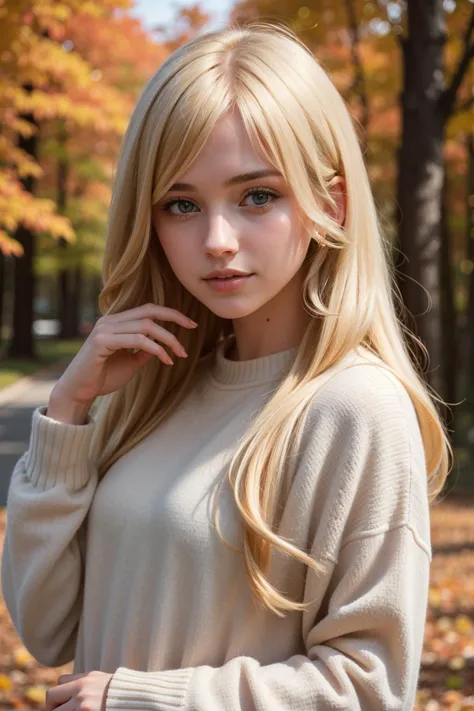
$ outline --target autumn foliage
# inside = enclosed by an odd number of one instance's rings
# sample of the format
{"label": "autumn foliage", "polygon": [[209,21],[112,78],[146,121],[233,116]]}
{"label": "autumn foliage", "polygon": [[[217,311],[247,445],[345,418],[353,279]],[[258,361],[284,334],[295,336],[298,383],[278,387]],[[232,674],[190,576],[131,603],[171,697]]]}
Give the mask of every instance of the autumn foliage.
{"label": "autumn foliage", "polygon": [[[18,147],[18,137],[41,136],[42,148],[60,124],[67,132],[69,157],[80,159],[87,152],[89,160],[94,156],[101,163],[108,180],[99,183],[110,182],[113,160],[138,92],[148,77],[166,56],[167,50],[153,42],[137,20],[124,12],[132,5],[128,0],[36,0],[6,0],[0,6],[1,31],[0,36],[0,120],[2,128],[0,138],[0,249],[6,254],[22,255],[22,246],[12,235],[20,222],[36,234],[47,233],[54,238],[61,236],[72,242],[76,236],[69,217],[57,214],[54,197],[38,197],[23,181],[28,178],[43,179],[43,192],[48,193],[48,165],[52,156],[46,152],[39,160],[34,160],[28,152]],[[83,178],[73,170],[70,178],[72,191]],[[94,196],[95,180],[88,180],[87,189],[80,192]],[[108,191],[99,190],[98,195],[105,205],[109,196]]]}
{"label": "autumn foliage", "polygon": [[[69,244],[61,256],[63,268],[72,268],[79,263],[83,269],[99,273],[114,169],[120,143],[136,100],[146,81],[170,53],[206,26],[210,16],[198,2],[180,10],[171,26],[158,28],[152,35],[131,13],[133,0],[0,0],[0,253],[23,259],[23,245],[14,235],[21,225],[34,234],[38,249],[37,271],[48,273],[58,261],[60,237]],[[403,129],[399,99],[404,83],[399,50],[406,23],[402,1],[330,0],[235,0],[230,19],[241,23],[251,19],[283,21],[295,29],[335,81],[356,121],[376,201],[387,236],[394,239],[397,231],[394,208],[398,167],[397,150]],[[433,558],[423,654],[416,711],[474,711],[474,520],[471,503],[442,502],[432,509]],[[449,185],[444,197],[454,284],[453,298],[461,328],[469,336],[469,292],[474,266],[470,253],[469,211],[474,205],[474,196],[469,185],[469,141],[473,140],[472,112],[474,69],[472,62],[459,89],[457,102],[447,124],[443,150]],[[58,669],[41,668],[24,648],[14,630],[0,594],[0,708],[43,708],[46,689],[56,684],[60,673],[72,673],[72,664]],[[473,5],[471,0],[446,0],[446,83],[450,82],[459,62]],[[469,468],[469,449],[460,446],[456,452],[466,472]],[[474,411],[464,412],[465,432],[474,432]],[[3,544],[6,510],[0,510],[0,552]],[[67,199],[58,203],[58,184]]]}

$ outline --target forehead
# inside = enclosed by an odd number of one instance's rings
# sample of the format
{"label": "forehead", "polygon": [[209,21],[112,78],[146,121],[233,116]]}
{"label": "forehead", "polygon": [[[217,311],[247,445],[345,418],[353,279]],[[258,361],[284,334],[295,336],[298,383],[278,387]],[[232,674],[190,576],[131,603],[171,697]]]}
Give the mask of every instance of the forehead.
{"label": "forehead", "polygon": [[253,147],[246,131],[243,121],[238,112],[229,112],[218,121],[205,144],[191,166],[178,177],[180,182],[196,183],[214,179],[221,183],[226,179],[238,173],[260,170],[274,167],[268,160],[262,151]]}

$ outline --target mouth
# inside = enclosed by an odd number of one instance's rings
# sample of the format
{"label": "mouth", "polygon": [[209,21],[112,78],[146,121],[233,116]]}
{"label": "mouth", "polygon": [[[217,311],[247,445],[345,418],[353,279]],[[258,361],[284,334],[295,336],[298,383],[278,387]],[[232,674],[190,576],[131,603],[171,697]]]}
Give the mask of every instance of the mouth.
{"label": "mouth", "polygon": [[224,276],[214,277],[206,279],[206,281],[215,280],[224,280],[240,278],[243,278],[254,275],[252,274],[233,274],[235,275],[230,275]]}
{"label": "mouth", "polygon": [[228,291],[238,289],[250,279],[254,276],[254,273],[244,275],[240,275],[221,277],[216,277],[204,280],[211,287],[215,290],[220,291]]}
{"label": "mouth", "polygon": [[206,281],[217,279],[221,280],[228,279],[238,278],[251,276],[254,274],[252,273],[236,273],[234,274],[230,274],[221,276],[217,276],[203,279]]}

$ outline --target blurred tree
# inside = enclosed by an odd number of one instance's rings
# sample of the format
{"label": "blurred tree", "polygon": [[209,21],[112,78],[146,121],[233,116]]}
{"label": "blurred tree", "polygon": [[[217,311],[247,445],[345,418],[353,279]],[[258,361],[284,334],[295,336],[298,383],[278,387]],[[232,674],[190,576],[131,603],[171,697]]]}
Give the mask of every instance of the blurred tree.
{"label": "blurred tree", "polygon": [[[21,244],[23,252],[21,258],[17,257],[15,264],[15,272],[14,279],[15,289],[13,321],[14,325],[13,335],[9,349],[9,356],[14,357],[34,357],[33,333],[32,329],[33,319],[33,302],[35,290],[35,281],[33,267],[33,262],[35,247],[34,234],[25,221],[19,220],[15,232],[15,241]],[[29,137],[18,133],[18,148],[35,161],[37,160],[39,124],[32,112],[20,113],[20,120],[26,121],[35,128]],[[24,191],[31,195],[35,195],[37,178],[31,174],[20,178],[20,182]],[[31,95],[33,91],[33,86],[30,82],[21,87],[26,95]]]}
{"label": "blurred tree", "polygon": [[61,239],[51,247],[47,258],[43,249],[37,263],[39,271],[43,274],[58,270],[58,306],[62,337],[70,338],[78,335],[81,306],[85,290],[84,275],[100,271],[114,163],[120,147],[120,141],[137,96],[146,81],[167,56],[167,51],[148,35],[138,20],[126,14],[115,13],[108,17],[85,15],[74,16],[64,24],[61,36],[57,38],[68,50],[78,53],[91,67],[91,74],[95,83],[94,102],[107,104],[109,122],[87,126],[87,131],[69,119],[67,130],[59,119],[49,122],[47,153],[42,162],[44,170],[42,185],[47,194],[56,195],[58,207],[71,221],[76,237],[74,244]]}
{"label": "blurred tree", "polygon": [[[465,202],[466,218],[465,223],[466,227],[465,234],[465,255],[461,261],[461,271],[464,277],[464,286],[463,299],[465,303],[464,317],[461,327],[461,352],[462,356],[460,377],[462,385],[462,393],[466,400],[464,409],[467,413],[467,458],[470,476],[468,480],[472,480],[472,465],[474,461],[474,312],[474,132],[472,128],[465,136],[465,141],[468,158],[468,165],[465,177]],[[461,435],[458,440],[462,441],[463,428],[461,426]]]}
{"label": "blurred tree", "polygon": [[[65,338],[76,338],[79,334],[79,307],[81,300],[80,288],[81,282],[79,266],[75,271],[60,266],[58,277],[58,303],[60,327],[60,337]],[[68,179],[70,168],[70,163],[66,148],[68,133],[63,119],[58,119],[57,140],[60,151],[57,161],[57,209],[61,214],[65,214],[67,210],[68,188]],[[68,241],[61,237],[58,242],[58,249],[67,250]]]}
{"label": "blurred tree", "polygon": [[[449,289],[450,283],[441,284],[442,222],[441,218],[444,175],[444,162],[443,149],[447,123],[455,111],[461,85],[474,53],[474,10],[472,6],[468,17],[466,3],[463,11],[464,29],[459,60],[447,85],[444,50],[447,34],[445,12],[442,0],[407,0],[407,33],[400,39],[402,50],[404,78],[404,88],[401,96],[402,122],[401,144],[399,150],[398,205],[399,240],[402,254],[396,265],[400,289],[405,305],[415,318],[418,334],[427,348],[432,368],[428,372],[429,382],[437,392],[446,398],[446,382],[443,378],[443,323],[441,311],[442,289]],[[428,291],[431,308],[423,310],[423,299],[418,283]],[[461,7],[456,15],[461,18]]]}
{"label": "blurred tree", "polygon": [[[131,6],[130,0],[95,0],[85,3],[75,0],[33,0],[16,3],[7,1],[0,10],[8,13],[7,31],[0,41],[0,57],[8,59],[7,71],[2,75],[4,92],[3,113],[5,130],[0,143],[0,249],[18,254],[15,284],[13,335],[9,350],[11,356],[33,357],[32,326],[32,301],[34,292],[32,239],[35,234],[43,245],[53,242],[56,249],[58,236],[77,244],[77,236],[67,215],[67,184],[60,188],[59,199],[61,216],[54,214],[58,203],[57,180],[52,178],[51,157],[54,163],[55,143],[61,156],[61,180],[66,178],[64,169],[69,159],[70,138],[73,134],[80,142],[80,148],[75,147],[77,154],[90,157],[93,143],[101,145],[101,158],[105,162],[104,181],[109,187],[112,179],[112,164],[137,92],[150,73],[167,54],[147,37],[138,20],[119,13]],[[28,137],[36,135],[40,123],[42,142],[48,141],[49,157],[33,153],[32,144],[27,144],[28,150],[13,147],[14,130]],[[24,177],[42,179],[42,186],[49,196],[41,199],[33,195],[33,184],[24,184]],[[102,196],[104,225],[110,188],[104,191],[91,190]],[[62,314],[78,305],[75,299],[67,297]],[[73,184],[76,178],[71,169],[66,181]],[[98,69],[95,60],[104,62],[104,69]],[[63,286],[67,284],[67,277],[63,277]],[[61,135],[58,126],[63,126]]]}
{"label": "blurred tree", "polygon": [[166,25],[156,25],[152,30],[157,34],[159,41],[167,50],[170,54],[200,32],[204,30],[211,18],[210,14],[204,11],[199,2],[192,5],[178,8],[172,22]]}
{"label": "blurred tree", "polygon": [[[2,251],[13,251],[17,257],[15,264],[15,288],[12,338],[8,350],[9,357],[34,358],[32,325],[33,317],[34,275],[33,265],[34,249],[34,235],[46,230],[55,237],[62,236],[70,240],[75,238],[69,220],[54,214],[54,201],[34,197],[36,182],[43,172],[37,161],[39,124],[45,119],[55,116],[80,116],[86,124],[98,118],[97,109],[85,103],[72,105],[67,99],[67,92],[74,86],[86,87],[91,83],[87,64],[78,57],[69,56],[53,39],[54,35],[71,13],[81,5],[77,0],[14,2],[8,0],[2,4],[2,20],[6,30],[2,35],[1,57],[3,61],[2,84],[4,134],[2,138],[2,165],[0,175],[0,243]],[[86,13],[100,13],[109,9],[107,0],[100,3],[89,2],[82,6]],[[2,226],[15,235],[12,239]],[[63,92],[53,90],[59,85]]]}
{"label": "blurred tree", "polygon": [[466,185],[466,257],[464,261],[464,271],[470,278],[468,283],[467,296],[467,303],[464,334],[469,337],[465,340],[466,344],[467,361],[466,365],[469,369],[470,377],[467,381],[471,384],[470,400],[474,402],[474,286],[474,133],[472,130],[466,137],[467,150],[469,158]]}

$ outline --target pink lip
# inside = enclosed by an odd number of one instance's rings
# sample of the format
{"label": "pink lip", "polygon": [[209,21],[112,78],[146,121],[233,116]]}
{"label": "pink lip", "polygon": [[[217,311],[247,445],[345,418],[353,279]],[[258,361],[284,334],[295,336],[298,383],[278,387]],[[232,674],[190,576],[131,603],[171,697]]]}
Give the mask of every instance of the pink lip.
{"label": "pink lip", "polygon": [[237,290],[243,286],[245,282],[255,275],[252,274],[244,276],[238,276],[227,279],[220,279],[214,278],[205,280],[208,285],[214,290],[220,292],[232,292]]}
{"label": "pink lip", "polygon": [[230,269],[228,270],[216,270],[215,272],[211,272],[205,279],[220,277],[232,277],[245,276],[249,276],[249,273],[245,273],[237,271],[234,271]]}

